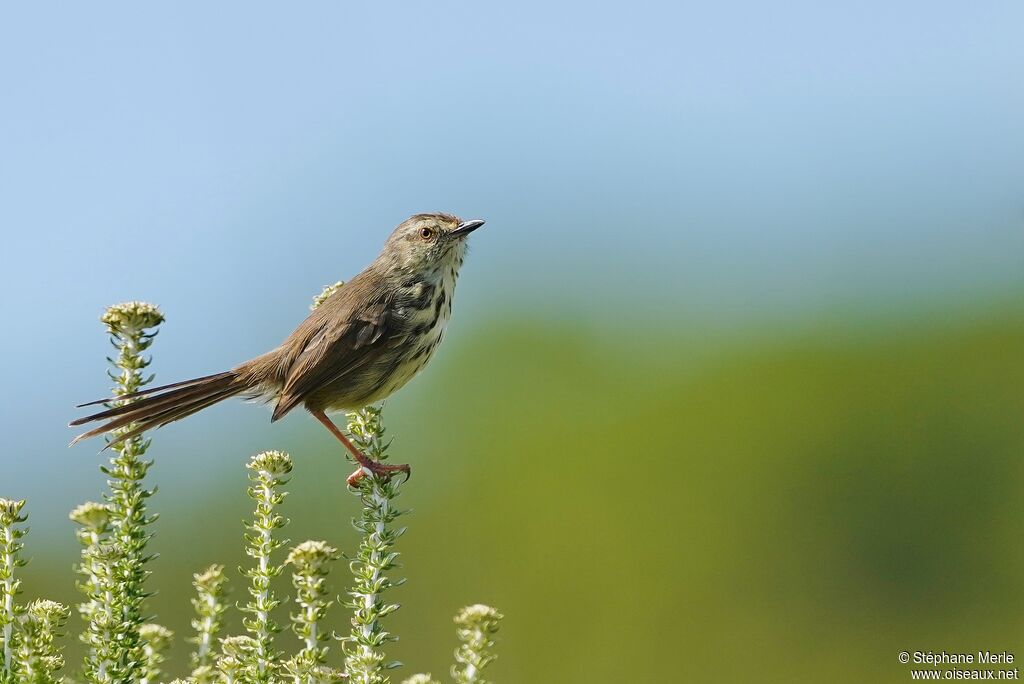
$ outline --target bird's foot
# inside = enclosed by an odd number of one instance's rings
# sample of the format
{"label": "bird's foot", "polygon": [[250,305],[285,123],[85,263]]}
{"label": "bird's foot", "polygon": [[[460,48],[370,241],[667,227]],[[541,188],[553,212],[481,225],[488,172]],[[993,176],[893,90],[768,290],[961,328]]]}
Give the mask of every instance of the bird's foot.
{"label": "bird's foot", "polygon": [[346,479],[349,486],[356,487],[366,475],[371,475],[376,476],[388,481],[395,473],[399,472],[405,474],[405,479],[403,482],[407,481],[411,475],[411,467],[407,464],[392,465],[369,460],[362,465]]}

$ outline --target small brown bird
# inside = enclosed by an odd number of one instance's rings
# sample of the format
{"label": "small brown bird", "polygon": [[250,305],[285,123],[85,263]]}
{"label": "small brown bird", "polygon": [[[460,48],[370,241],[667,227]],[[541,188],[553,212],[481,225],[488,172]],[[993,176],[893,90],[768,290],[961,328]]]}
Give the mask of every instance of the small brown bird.
{"label": "small brown bird", "polygon": [[190,415],[231,396],[240,395],[276,403],[271,420],[276,421],[300,404],[328,429],[349,451],[362,467],[348,479],[353,484],[365,470],[385,477],[398,470],[409,476],[409,465],[386,465],[372,460],[357,449],[327,415],[327,411],[357,409],[385,398],[402,387],[427,364],[439,344],[450,316],[456,280],[465,255],[467,236],[485,223],[481,220],[461,221],[451,214],[418,214],[401,223],[390,235],[376,260],[326,299],[279,347],[228,371],[85,404],[81,407],[126,399],[130,402],[72,421],[71,427],[102,420],[107,422],[76,437],[72,443],[130,425],[131,429],[110,445]]}

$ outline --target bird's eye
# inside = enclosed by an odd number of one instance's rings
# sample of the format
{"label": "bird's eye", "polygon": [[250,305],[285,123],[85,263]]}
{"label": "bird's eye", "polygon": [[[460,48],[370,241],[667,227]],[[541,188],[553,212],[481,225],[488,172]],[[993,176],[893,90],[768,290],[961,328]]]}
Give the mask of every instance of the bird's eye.
{"label": "bird's eye", "polygon": [[435,236],[435,232],[432,228],[425,227],[420,230],[421,237],[425,240],[430,240]]}

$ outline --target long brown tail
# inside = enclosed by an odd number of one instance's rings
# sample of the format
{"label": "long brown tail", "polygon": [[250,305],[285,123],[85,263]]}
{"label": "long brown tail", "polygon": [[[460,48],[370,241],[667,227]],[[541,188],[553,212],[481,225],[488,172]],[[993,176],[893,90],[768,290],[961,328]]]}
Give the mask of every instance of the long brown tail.
{"label": "long brown tail", "polygon": [[106,421],[101,425],[75,437],[70,444],[132,424],[132,428],[109,443],[107,448],[150,430],[183,418],[225,399],[249,389],[251,385],[237,372],[234,370],[144,390],[128,395],[99,400],[80,405],[79,408],[113,401],[130,400],[127,404],[108,409],[73,421],[68,426],[77,426],[97,421]]}

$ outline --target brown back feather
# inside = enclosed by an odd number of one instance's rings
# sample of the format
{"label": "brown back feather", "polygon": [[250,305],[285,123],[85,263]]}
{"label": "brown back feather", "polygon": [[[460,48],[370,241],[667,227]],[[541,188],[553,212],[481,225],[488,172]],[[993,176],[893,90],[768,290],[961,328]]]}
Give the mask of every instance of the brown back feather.
{"label": "brown back feather", "polygon": [[271,420],[276,421],[308,398],[319,389],[372,362],[376,357],[388,332],[388,309],[391,303],[391,293],[383,277],[368,268],[347,283],[316,309],[282,345],[280,360],[284,374],[281,392]]}

